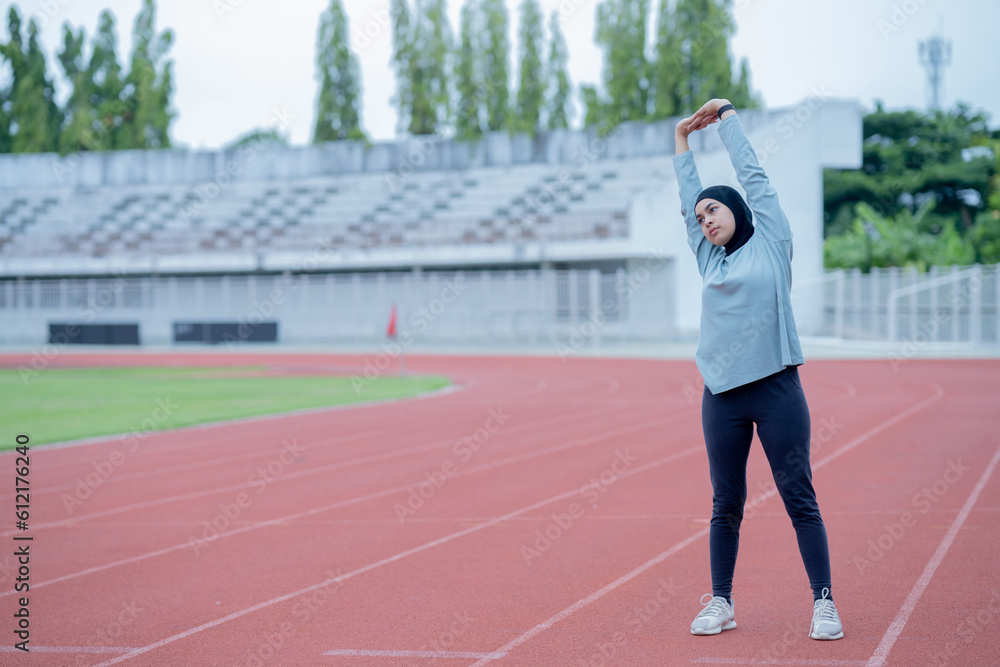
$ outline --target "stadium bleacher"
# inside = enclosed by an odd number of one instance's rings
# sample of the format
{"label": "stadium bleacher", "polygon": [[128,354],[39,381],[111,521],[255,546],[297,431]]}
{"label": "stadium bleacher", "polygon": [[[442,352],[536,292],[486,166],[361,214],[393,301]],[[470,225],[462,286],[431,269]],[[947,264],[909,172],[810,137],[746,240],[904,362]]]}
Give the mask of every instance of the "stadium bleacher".
{"label": "stadium bleacher", "polygon": [[0,257],[99,257],[133,255],[306,250],[319,237],[331,248],[366,249],[454,244],[484,244],[629,238],[628,205],[635,191],[671,175],[664,172],[661,158],[657,169],[649,169],[650,159],[603,162],[600,169],[572,170],[563,165],[525,165],[514,168],[485,168],[448,172],[413,172],[397,183],[379,174],[353,174],[329,178],[274,182],[236,182],[217,184],[82,188],[44,191],[0,190]]}

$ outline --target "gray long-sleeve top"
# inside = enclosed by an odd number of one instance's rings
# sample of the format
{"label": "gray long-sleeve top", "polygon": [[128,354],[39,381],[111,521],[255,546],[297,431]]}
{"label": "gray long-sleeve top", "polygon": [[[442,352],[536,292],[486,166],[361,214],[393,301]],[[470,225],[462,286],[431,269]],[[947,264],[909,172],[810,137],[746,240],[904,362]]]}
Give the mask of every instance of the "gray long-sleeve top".
{"label": "gray long-sleeve top", "polygon": [[760,165],[738,117],[733,115],[720,122],[717,129],[728,151],[754,217],[755,234],[740,248],[727,257],[724,248],[711,244],[704,236],[695,215],[695,205],[702,188],[692,152],[688,151],[673,158],[690,246],[694,252],[703,279],[701,325],[696,363],[709,390],[715,394],[758,380],[804,361],[793,316],[790,297],[791,279],[792,235],[789,223],[779,204],[777,194]]}

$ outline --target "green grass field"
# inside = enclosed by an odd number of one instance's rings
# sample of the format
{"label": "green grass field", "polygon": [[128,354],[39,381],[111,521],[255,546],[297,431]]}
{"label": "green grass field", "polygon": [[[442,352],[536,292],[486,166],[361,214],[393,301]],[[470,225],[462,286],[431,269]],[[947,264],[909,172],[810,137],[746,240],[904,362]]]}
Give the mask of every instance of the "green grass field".
{"label": "green grass field", "polygon": [[120,368],[48,369],[23,379],[17,370],[0,369],[0,432],[5,435],[0,450],[14,447],[14,434],[27,434],[34,445],[102,435],[164,429],[228,419],[303,409],[411,396],[447,386],[450,380],[439,376],[379,377],[358,386],[348,377],[294,377],[260,376],[268,371],[262,367],[220,368]]}

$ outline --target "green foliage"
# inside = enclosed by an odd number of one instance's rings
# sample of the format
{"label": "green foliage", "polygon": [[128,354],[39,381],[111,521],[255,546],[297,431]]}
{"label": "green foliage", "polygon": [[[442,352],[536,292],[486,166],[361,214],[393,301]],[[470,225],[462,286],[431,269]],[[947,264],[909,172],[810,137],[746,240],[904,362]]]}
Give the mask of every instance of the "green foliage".
{"label": "green foliage", "polygon": [[121,148],[123,143],[121,136],[124,122],[121,98],[124,86],[121,80],[121,70],[117,56],[117,40],[114,16],[110,11],[106,10],[100,14],[97,33],[92,46],[91,57],[87,72],[90,105],[96,112],[95,131],[91,140],[92,150],[108,150]]}
{"label": "green foliage", "polygon": [[9,41],[0,45],[0,53],[12,68],[12,83],[9,89],[0,91],[0,152],[44,152],[57,150],[64,154],[76,151],[165,148],[170,147],[169,126],[175,116],[169,109],[173,88],[172,61],[165,58],[174,38],[170,30],[157,34],[155,27],[155,0],[143,0],[134,24],[130,70],[124,77],[118,58],[114,15],[107,9],[100,14],[98,29],[91,46],[89,61],[84,58],[85,32],[64,23],[61,49],[55,54],[71,91],[63,108],[55,102],[54,84],[46,74],[46,58],[39,45],[37,21],[29,21],[26,47],[21,34],[21,19],[13,6],[8,13]]}
{"label": "green foliage", "polygon": [[289,146],[289,141],[287,136],[283,135],[275,128],[257,128],[241,135],[225,146],[224,150],[229,151],[251,146],[255,147],[270,146]]}
{"label": "green foliage", "polygon": [[[991,136],[985,115],[959,103],[952,111],[923,113],[914,110],[890,112],[880,106],[864,118],[863,166],[858,170],[824,170],[824,200],[826,245],[825,256],[828,266],[863,267],[916,265],[922,269],[931,265],[964,264],[996,261],[996,249],[1000,244],[1000,232],[995,221],[1000,214],[1000,143]],[[878,232],[881,239],[897,237],[904,234],[920,234],[920,252],[905,256],[882,252],[883,243],[874,243],[869,260],[857,252],[864,247],[857,226],[875,215],[891,230]],[[928,202],[934,206],[921,213]],[[863,210],[864,220],[858,220]]]}
{"label": "green foliage", "polygon": [[568,50],[565,39],[559,24],[559,13],[553,10],[550,20],[550,48],[547,67],[547,125],[548,129],[567,128],[570,109],[571,86],[568,74]]}
{"label": "green foliage", "polygon": [[450,62],[453,38],[447,17],[445,0],[427,0],[427,4],[418,1],[412,21],[408,0],[392,0],[391,9],[393,36],[393,64],[397,78],[397,91],[394,99],[399,110],[400,125],[413,135],[431,134],[450,121]]}
{"label": "green foliage", "polygon": [[508,128],[509,107],[509,84],[508,63],[509,59],[508,14],[504,0],[481,0],[484,21],[483,74],[485,97],[485,107],[486,129],[490,131],[504,130]]}
{"label": "green foliage", "polygon": [[65,154],[76,151],[90,149],[88,145],[94,122],[94,115],[90,99],[89,81],[87,77],[87,70],[83,56],[83,48],[85,41],[85,34],[82,28],[75,32],[67,23],[63,25],[63,46],[57,57],[62,67],[65,78],[70,82],[72,89],[64,110],[68,123],[61,131],[58,142],[58,152]]}
{"label": "green foliage", "polygon": [[481,28],[477,0],[466,0],[461,10],[460,21],[460,46],[457,54],[456,77],[456,84],[458,100],[455,119],[456,136],[461,140],[472,140],[482,135],[481,111],[483,104],[482,91],[481,50],[480,38]]}
{"label": "green foliage", "polygon": [[684,75],[683,64],[683,40],[675,22],[672,4],[665,0],[660,0],[656,23],[656,57],[651,66],[651,76],[654,89],[654,105],[653,118],[662,119],[680,115],[685,107],[685,101],[681,96],[682,90],[681,81]]}
{"label": "green foliage", "polygon": [[[588,116],[604,126],[612,127],[623,121],[644,120],[649,117],[650,75],[650,64],[646,58],[646,37],[649,0],[605,0],[597,6],[595,42],[604,51],[603,84],[606,97],[597,100],[597,108],[593,110],[588,103]],[[586,93],[587,97],[593,100],[594,93]]]}
{"label": "green foliage", "polygon": [[356,56],[350,52],[348,21],[340,0],[331,0],[330,6],[321,16],[317,42],[317,63],[320,88],[317,105],[317,117],[313,135],[313,143],[351,139],[366,139],[361,129],[359,111],[361,94],[360,71]]}
{"label": "green foliage", "polygon": [[432,133],[451,122],[451,61],[454,48],[454,38],[447,14],[447,0],[429,0],[422,22],[420,50],[423,56],[422,63],[423,81],[427,88],[429,107],[426,133]]}
{"label": "green foliage", "polygon": [[739,76],[734,76],[728,44],[735,28],[731,15],[732,0],[680,0],[659,2],[655,28],[654,59],[647,59],[646,37],[649,6],[648,0],[605,0],[598,6],[596,41],[604,50],[603,95],[596,90],[581,90],[587,105],[586,125],[601,124],[605,129],[625,120],[661,119],[690,113],[712,98],[727,98],[739,108],[757,107],[761,102],[751,93],[749,65],[745,59],[741,62]]}
{"label": "green foliage", "polygon": [[165,59],[173,41],[173,33],[169,30],[156,34],[155,17],[156,10],[154,0],[144,0],[133,27],[133,48],[129,73],[125,79],[122,94],[124,124],[121,129],[120,147],[135,149],[170,148],[169,127],[175,115],[168,109],[172,92],[172,61]]}
{"label": "green foliage", "polygon": [[856,204],[854,224],[846,233],[828,238],[824,246],[824,258],[827,268],[859,268],[866,272],[875,267],[915,267],[920,271],[925,271],[931,266],[968,265],[977,261],[976,252],[953,225],[946,225],[937,235],[924,230],[923,222],[935,206],[935,201],[929,200],[914,213],[905,209],[892,218],[884,216],[864,202]]}
{"label": "green foliage", "polygon": [[995,264],[1000,263],[1000,211],[994,209],[978,214],[970,235],[970,239],[979,263],[988,264]]}
{"label": "green foliage", "polygon": [[11,88],[5,94],[3,122],[5,126],[0,132],[0,139],[13,153],[34,153],[54,150],[57,143],[62,114],[54,99],[55,94],[53,82],[47,76],[45,55],[41,50],[38,37],[39,31],[38,23],[33,18],[28,24],[28,41],[26,49],[23,40],[21,19],[15,7],[11,7],[8,15],[9,41],[0,47],[0,52],[11,66],[12,78]]}
{"label": "green foliage", "polygon": [[522,0],[519,27],[520,64],[519,69],[519,83],[516,100],[516,106],[512,114],[512,131],[534,135],[540,128],[540,119],[544,104],[546,80],[542,60],[542,53],[544,49],[543,16],[537,0]]}

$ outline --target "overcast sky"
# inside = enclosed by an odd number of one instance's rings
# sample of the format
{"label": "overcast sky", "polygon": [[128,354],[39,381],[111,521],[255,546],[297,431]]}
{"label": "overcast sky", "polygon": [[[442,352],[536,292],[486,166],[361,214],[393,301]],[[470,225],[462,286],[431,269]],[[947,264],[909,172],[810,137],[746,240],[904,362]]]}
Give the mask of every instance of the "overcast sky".
{"label": "overcast sky", "polygon": [[[890,109],[927,107],[927,76],[918,58],[918,42],[940,32],[952,42],[952,62],[944,71],[944,105],[949,108],[961,100],[991,114],[991,126],[1000,127],[1000,0],[734,0],[734,16],[738,28],[730,46],[734,60],[749,58],[753,88],[769,107],[793,106],[815,94],[856,99],[868,109],[879,99]],[[172,103],[177,114],[171,133],[175,146],[216,149],[253,128],[283,123],[293,145],[309,142],[315,120],[315,44],[319,17],[330,0],[160,0],[156,27],[174,29],[175,93]],[[390,102],[395,83],[389,67],[391,34],[387,21],[389,0],[343,0],[354,34],[354,49],[360,60],[364,92],[362,113],[365,132],[375,141],[397,137],[396,114]],[[34,15],[43,26],[42,37],[52,67],[57,67],[55,53],[61,42],[61,25],[66,21],[85,28],[90,44],[101,9],[110,8],[117,17],[120,62],[127,70],[132,26],[141,0],[25,0],[15,3],[24,15]],[[596,0],[541,0],[547,26],[550,13],[558,9],[570,52],[570,76],[574,85],[600,81],[601,56],[593,42]],[[461,0],[449,1],[452,30],[457,33]],[[508,0],[513,34],[516,30],[520,0]],[[6,17],[11,2],[0,2],[3,12],[2,40],[7,40]]]}

